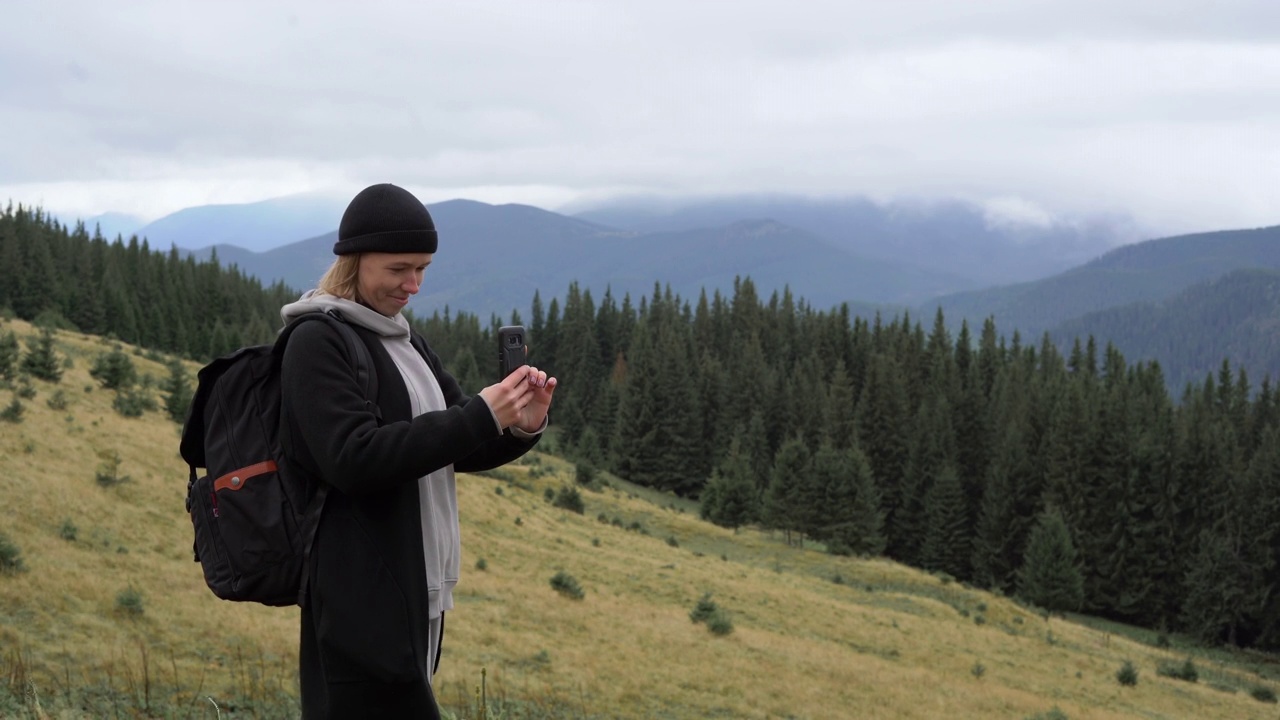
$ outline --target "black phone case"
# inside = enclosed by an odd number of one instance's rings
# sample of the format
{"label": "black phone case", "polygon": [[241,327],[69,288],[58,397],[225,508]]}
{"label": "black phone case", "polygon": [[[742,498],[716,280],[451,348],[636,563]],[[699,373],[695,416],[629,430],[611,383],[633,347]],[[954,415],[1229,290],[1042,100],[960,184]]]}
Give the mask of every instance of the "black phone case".
{"label": "black phone case", "polygon": [[524,326],[503,326],[498,330],[499,380],[505,379],[513,371],[526,364],[525,349],[527,342]]}

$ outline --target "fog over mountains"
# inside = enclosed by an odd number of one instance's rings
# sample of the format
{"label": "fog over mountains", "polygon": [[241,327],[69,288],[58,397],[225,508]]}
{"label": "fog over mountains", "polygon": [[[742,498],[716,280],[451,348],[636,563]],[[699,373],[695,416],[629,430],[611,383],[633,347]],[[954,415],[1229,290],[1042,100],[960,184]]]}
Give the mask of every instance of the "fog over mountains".
{"label": "fog over mountains", "polygon": [[[775,195],[679,201],[638,198],[617,200],[568,215],[525,205],[493,205],[460,199],[428,205],[441,232],[441,245],[420,300],[419,310],[445,304],[483,314],[525,307],[534,289],[559,295],[571,280],[600,291],[649,293],[655,280],[692,299],[700,289],[729,289],[735,276],[750,275],[763,293],[787,287],[821,309],[845,302],[916,309],[939,305],[967,316],[994,311],[1037,331],[1101,307],[1166,297],[1188,286],[1240,268],[1272,267],[1276,239],[1274,229],[1205,233],[1124,244],[1131,230],[1123,220],[1079,222],[1015,222],[963,201],[876,203],[863,198],[820,199]],[[282,281],[298,289],[310,287],[332,258],[331,248],[346,199],[306,193],[252,203],[190,207],[128,231],[133,218],[109,213],[87,221],[101,224],[104,236],[135,233],[156,249],[179,248],[206,257],[216,248],[220,259],[268,282]],[[1049,305],[1059,309],[1033,317],[1027,304]]]}
{"label": "fog over mountains", "polygon": [[[606,290],[637,303],[659,283],[695,304],[701,291],[731,293],[736,278],[749,276],[764,297],[787,288],[797,298],[822,311],[847,303],[854,315],[895,317],[906,311],[927,325],[940,307],[953,329],[966,320],[974,330],[992,316],[1001,335],[1035,343],[1046,331],[1064,348],[1078,336],[1097,335],[1100,344],[1112,342],[1133,359],[1160,359],[1170,370],[1171,380],[1195,379],[1217,347],[1230,348],[1263,372],[1280,371],[1279,352],[1261,340],[1274,308],[1267,299],[1272,284],[1240,270],[1280,271],[1280,227],[1195,234],[1123,244],[1131,229],[1125,222],[1013,222],[964,202],[878,204],[864,199],[821,200],[781,196],[746,196],[682,202],[630,199],[564,214],[525,205],[492,205],[463,199],[428,205],[441,233],[440,248],[411,309],[422,316],[446,309],[507,318],[515,310],[526,318],[535,290],[549,303],[575,282],[599,298]],[[267,283],[280,281],[299,291],[312,287],[329,263],[345,199],[308,195],[244,204],[187,208],[137,229],[154,250],[174,246],[203,258],[212,254]],[[1153,339],[1153,327],[1179,328],[1178,342],[1160,343]],[[1185,368],[1186,347],[1210,347]],[[102,216],[122,225],[129,218]]]}
{"label": "fog over mountains", "polygon": [[[679,206],[640,199],[617,201],[568,216],[518,204],[497,206],[462,200],[429,205],[443,238],[428,284],[415,306],[419,311],[448,304],[484,314],[526,307],[535,287],[557,295],[574,279],[600,293],[608,285],[616,294],[649,292],[654,281],[670,284],[675,291],[694,298],[701,288],[727,290],[736,275],[750,275],[764,292],[788,286],[818,308],[846,302],[912,307],[945,294],[1043,278],[1096,257],[1118,244],[1118,231],[1113,226],[1041,225],[1005,222],[976,206],[959,202],[879,204],[860,198],[818,200],[783,196],[745,196],[688,202]],[[246,204],[187,208],[136,230],[156,249],[173,245],[205,255],[216,247],[221,258],[268,282],[278,279],[296,287],[309,287],[331,257],[329,247],[345,202],[309,194]]]}

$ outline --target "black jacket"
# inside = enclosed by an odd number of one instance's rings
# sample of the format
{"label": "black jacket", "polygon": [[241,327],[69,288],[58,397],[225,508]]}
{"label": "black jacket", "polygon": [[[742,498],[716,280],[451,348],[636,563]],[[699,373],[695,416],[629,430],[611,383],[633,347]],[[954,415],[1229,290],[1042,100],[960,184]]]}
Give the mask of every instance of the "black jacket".
{"label": "black jacket", "polygon": [[370,350],[378,383],[376,408],[367,404],[340,335],[326,323],[311,322],[296,328],[283,355],[281,437],[286,459],[310,484],[330,486],[311,555],[309,592],[303,608],[300,669],[304,718],[389,717],[437,717],[428,682],[434,659],[427,657],[428,601],[417,478],[452,463],[460,473],[495,468],[522,455],[535,444],[498,431],[490,409],[481,397],[467,397],[418,334],[411,338],[437,379],[448,409],[413,417],[407,389],[392,359],[374,332],[352,325]]}

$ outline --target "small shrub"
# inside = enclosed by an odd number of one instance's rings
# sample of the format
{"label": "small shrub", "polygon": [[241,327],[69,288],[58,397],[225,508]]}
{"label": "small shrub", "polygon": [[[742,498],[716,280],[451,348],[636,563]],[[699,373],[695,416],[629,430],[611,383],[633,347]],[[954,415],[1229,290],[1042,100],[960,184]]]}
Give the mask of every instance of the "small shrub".
{"label": "small shrub", "polygon": [[551,587],[557,592],[566,597],[577,600],[583,599],[585,594],[577,580],[572,576],[563,571],[559,571],[551,578],[550,583]]}
{"label": "small shrub", "polygon": [[1250,695],[1257,701],[1267,703],[1277,703],[1277,696],[1275,692],[1267,686],[1257,685],[1250,690]]}
{"label": "small shrub", "polygon": [[594,487],[596,482],[597,475],[595,467],[589,463],[578,463],[575,467],[575,480],[577,484],[586,487]]}
{"label": "small shrub", "polygon": [[600,513],[597,517],[597,521],[604,524],[608,524],[608,516],[604,513]]}
{"label": "small shrub", "polygon": [[1180,665],[1162,662],[1157,667],[1157,673],[1159,676],[1168,677],[1189,682],[1197,682],[1199,678],[1198,670],[1192,660],[1189,657],[1185,662]]}
{"label": "small shrub", "polygon": [[135,617],[141,616],[144,611],[142,594],[131,586],[117,593],[116,602],[116,606],[117,610],[128,616]]}
{"label": "small shrub", "polygon": [[479,571],[486,571],[488,566],[486,559],[482,557],[477,560],[475,565],[475,569]]}
{"label": "small shrub", "polygon": [[559,491],[555,494],[552,502],[553,506],[565,509],[580,514],[584,514],[585,510],[585,506],[581,494],[576,488],[567,486],[562,486]]}
{"label": "small shrub", "polygon": [[975,624],[981,626],[986,624],[986,619],[984,615],[979,614],[974,617]]}
{"label": "small shrub", "polygon": [[11,575],[16,574],[25,570],[25,564],[21,556],[21,549],[5,534],[0,532],[0,574]]}
{"label": "small shrub", "polygon": [[500,496],[504,495],[504,490],[502,486],[498,485],[499,486],[495,486],[495,494]]}
{"label": "small shrub", "polygon": [[971,669],[971,674],[977,679],[981,679],[985,675],[986,669],[984,665],[980,662],[975,662]]}
{"label": "small shrub", "polygon": [[699,623],[706,622],[719,611],[717,604],[711,598],[711,594],[706,592],[697,602],[694,608],[689,614],[691,621],[695,623]]}
{"label": "small shrub", "polygon": [[601,542],[600,538],[596,537],[593,537],[591,543],[593,547],[599,547],[601,546]]}
{"label": "small shrub", "polygon": [[1137,685],[1139,673],[1135,666],[1130,661],[1126,661],[1116,673],[1116,678],[1119,683],[1124,686],[1133,686]]}
{"label": "small shrub", "polygon": [[549,502],[553,502],[556,496],[556,491],[549,487],[544,490],[544,498]]}
{"label": "small shrub", "polygon": [[31,383],[29,377],[23,376],[20,381],[16,390],[17,397],[26,400],[30,400],[36,397],[37,391],[35,387]]}
{"label": "small shrub", "polygon": [[979,602],[976,608],[977,612],[982,613],[987,612],[988,608],[987,604],[984,602]]}
{"label": "small shrub", "polygon": [[100,465],[95,475],[95,479],[98,484],[103,487],[110,487],[130,481],[129,477],[120,474],[120,468],[121,460],[118,453],[113,452],[104,456],[104,460],[102,465]]}
{"label": "small shrub", "polygon": [[0,411],[0,420],[12,423],[21,423],[25,408],[16,395],[14,396],[10,404]]}
{"label": "small shrub", "polygon": [[54,392],[52,396],[47,399],[47,404],[52,410],[61,411],[66,409],[68,404],[64,391],[59,389]]}
{"label": "small shrub", "polygon": [[1026,720],[1069,720],[1068,716],[1060,709],[1055,706],[1048,711],[1031,716],[1028,716]]}
{"label": "small shrub", "polygon": [[113,401],[112,406],[119,414],[125,417],[140,417],[144,412],[153,411],[157,408],[157,403],[145,386],[132,386],[118,391]]}
{"label": "small shrub", "polygon": [[517,516],[514,521],[516,526],[522,526],[523,522],[520,516]]}
{"label": "small shrub", "polygon": [[843,585],[845,581],[840,573],[837,573],[832,576],[831,580],[834,584],[839,585]]}
{"label": "small shrub", "polygon": [[59,535],[62,539],[70,542],[74,542],[77,540],[78,532],[77,526],[68,518],[63,521],[59,531]]}
{"label": "small shrub", "polygon": [[674,536],[669,536],[665,539],[667,544],[672,547],[679,547],[679,543],[678,539]]}
{"label": "small shrub", "polygon": [[708,630],[713,634],[717,636],[725,636],[731,634],[734,628],[731,620],[728,614],[722,610],[718,610],[707,621]]}
{"label": "small shrub", "polygon": [[624,527],[624,523],[622,519],[618,516],[614,516],[611,520],[611,525],[621,528]]}

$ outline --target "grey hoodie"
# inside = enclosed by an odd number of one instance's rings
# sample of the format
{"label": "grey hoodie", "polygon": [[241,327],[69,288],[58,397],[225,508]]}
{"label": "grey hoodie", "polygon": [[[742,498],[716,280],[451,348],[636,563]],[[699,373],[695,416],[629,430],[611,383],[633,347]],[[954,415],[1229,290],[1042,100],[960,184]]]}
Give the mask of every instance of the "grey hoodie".
{"label": "grey hoodie", "polygon": [[[426,362],[410,342],[410,330],[407,320],[400,314],[388,317],[356,302],[312,290],[305,293],[298,301],[284,306],[280,313],[285,324],[301,315],[335,309],[349,322],[368,329],[378,335],[400,372],[408,392],[414,416],[447,408],[438,382]],[[460,559],[460,535],[454,467],[449,465],[418,479],[423,546],[428,583],[429,617],[433,619],[453,607],[452,591],[459,579]]]}

